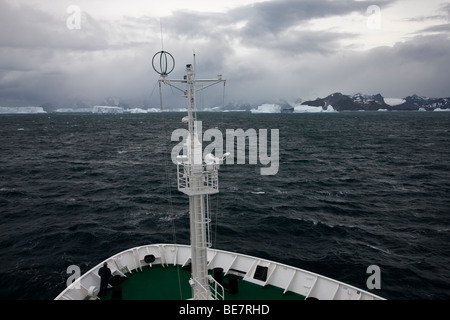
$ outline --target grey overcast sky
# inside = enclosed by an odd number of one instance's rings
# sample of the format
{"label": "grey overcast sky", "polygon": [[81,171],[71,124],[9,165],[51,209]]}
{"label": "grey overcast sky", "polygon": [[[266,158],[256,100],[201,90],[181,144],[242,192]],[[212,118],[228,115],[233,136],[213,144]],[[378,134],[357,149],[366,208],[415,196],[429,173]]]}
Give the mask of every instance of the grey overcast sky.
{"label": "grey overcast sky", "polygon": [[[433,97],[450,97],[450,3],[439,0],[392,0],[378,1],[334,0],[158,0],[1,0],[0,5],[0,106],[37,106],[47,102],[78,98],[98,103],[108,96],[115,96],[136,104],[149,99],[156,103],[151,94],[158,77],[151,67],[151,57],[162,48],[160,27],[162,23],[164,49],[172,53],[177,64],[172,77],[182,77],[184,66],[192,61],[192,51],[196,51],[199,76],[207,77],[222,74],[227,81],[226,98],[228,102],[264,103],[281,98],[291,102],[298,98],[313,99],[337,92],[348,94],[363,93],[372,94],[379,93],[388,98],[401,98],[414,94]],[[76,11],[71,5],[80,10],[79,19]]]}

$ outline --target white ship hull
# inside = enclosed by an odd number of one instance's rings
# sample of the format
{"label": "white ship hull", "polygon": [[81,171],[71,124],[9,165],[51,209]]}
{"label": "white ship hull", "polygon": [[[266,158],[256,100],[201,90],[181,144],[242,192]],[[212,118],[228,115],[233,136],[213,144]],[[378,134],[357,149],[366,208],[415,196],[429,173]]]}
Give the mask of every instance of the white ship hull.
{"label": "white ship hull", "polygon": [[[355,287],[312,272],[275,262],[246,255],[214,249],[207,249],[208,270],[222,268],[225,275],[232,274],[242,277],[242,281],[252,283],[262,287],[271,285],[282,289],[283,293],[292,292],[303,296],[307,299],[332,300],[384,300],[383,298]],[[100,285],[99,269],[106,261],[113,275],[119,275],[125,277],[136,272],[142,272],[143,268],[151,268],[156,265],[169,266],[174,266],[178,265],[182,267],[190,263],[191,248],[187,245],[165,244],[155,244],[132,248],[119,253],[102,262],[90,270],[74,282],[58,295],[54,300],[82,300],[96,297],[96,293]],[[255,273],[258,267],[266,269],[266,276],[264,281],[255,279]],[[154,255],[154,261],[150,263],[145,263],[145,257]]]}

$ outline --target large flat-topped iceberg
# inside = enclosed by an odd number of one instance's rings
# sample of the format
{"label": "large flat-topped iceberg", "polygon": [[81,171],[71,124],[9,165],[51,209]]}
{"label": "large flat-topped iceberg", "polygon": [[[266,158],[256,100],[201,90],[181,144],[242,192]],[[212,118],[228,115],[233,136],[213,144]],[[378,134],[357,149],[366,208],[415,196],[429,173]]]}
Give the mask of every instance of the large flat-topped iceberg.
{"label": "large flat-topped iceberg", "polygon": [[325,111],[323,108],[321,107],[305,105],[296,105],[298,106],[294,106],[294,113],[310,113],[329,112],[337,112],[330,104]]}
{"label": "large flat-topped iceberg", "polygon": [[251,112],[254,113],[281,113],[281,107],[280,105],[272,104],[264,104],[257,107],[259,108],[256,109],[252,109]]}
{"label": "large flat-topped iceberg", "polygon": [[0,114],[31,114],[46,113],[46,111],[44,111],[42,107],[38,107],[30,106],[28,107],[0,107]]}
{"label": "large flat-topped iceberg", "polygon": [[55,110],[55,112],[60,113],[92,113],[93,108],[59,108]]}
{"label": "large flat-topped iceberg", "polygon": [[395,106],[400,105],[406,102],[406,100],[401,98],[384,98],[385,103],[391,106]]}
{"label": "large flat-topped iceberg", "polygon": [[110,114],[120,114],[124,113],[124,109],[120,107],[104,106],[94,106],[92,110],[93,113]]}

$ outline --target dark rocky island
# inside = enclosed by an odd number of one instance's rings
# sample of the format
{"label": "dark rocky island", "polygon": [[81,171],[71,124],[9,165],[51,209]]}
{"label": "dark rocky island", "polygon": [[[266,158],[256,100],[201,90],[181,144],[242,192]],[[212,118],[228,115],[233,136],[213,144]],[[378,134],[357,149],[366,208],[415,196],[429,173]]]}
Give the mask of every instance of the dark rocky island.
{"label": "dark rocky island", "polygon": [[395,105],[390,105],[385,102],[384,98],[381,94],[371,95],[356,94],[352,96],[339,93],[334,93],[324,98],[317,98],[316,100],[303,102],[302,105],[321,107],[324,111],[331,105],[335,111],[357,111],[361,110],[368,111],[376,111],[380,110],[395,111],[433,111],[437,109],[450,109],[450,98],[430,98],[414,95],[404,98],[403,103]]}

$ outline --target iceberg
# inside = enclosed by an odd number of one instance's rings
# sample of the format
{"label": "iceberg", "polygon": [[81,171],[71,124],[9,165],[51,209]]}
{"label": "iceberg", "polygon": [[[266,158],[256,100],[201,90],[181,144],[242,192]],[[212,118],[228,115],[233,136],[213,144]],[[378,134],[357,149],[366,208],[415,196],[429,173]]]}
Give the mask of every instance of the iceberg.
{"label": "iceberg", "polygon": [[45,113],[47,112],[43,110],[43,107],[39,107],[30,106],[26,107],[0,107],[0,114],[38,114]]}
{"label": "iceberg", "polygon": [[329,105],[327,108],[327,110],[323,110],[322,112],[336,112],[338,111],[334,109],[332,105]]}
{"label": "iceberg", "polygon": [[137,114],[148,113],[148,110],[146,110],[139,108],[131,108],[133,109],[129,109],[125,110],[126,113]]}
{"label": "iceberg", "polygon": [[93,108],[59,108],[55,110],[55,112],[60,113],[91,113],[93,112]]}
{"label": "iceberg", "polygon": [[259,108],[250,110],[252,114],[253,113],[281,113],[281,107],[280,105],[272,104],[264,104],[259,106],[257,107]]}
{"label": "iceberg", "polygon": [[107,114],[120,114],[124,113],[124,109],[120,107],[104,106],[94,106],[92,110],[92,113]]}
{"label": "iceberg", "polygon": [[[185,108],[181,108],[179,109],[167,109],[159,110],[162,112],[186,112],[187,109]],[[154,109],[153,107],[152,109]]]}
{"label": "iceberg", "polygon": [[298,106],[294,106],[294,113],[310,113],[329,112],[337,112],[330,104],[325,111],[323,108],[321,107],[305,105],[296,105]]}
{"label": "iceberg", "polygon": [[447,109],[437,108],[432,111],[437,112],[443,112],[448,111],[446,112],[450,111],[450,109]]}
{"label": "iceberg", "polygon": [[407,101],[405,99],[397,98],[384,98],[385,103],[391,106],[396,106],[402,104]]}

